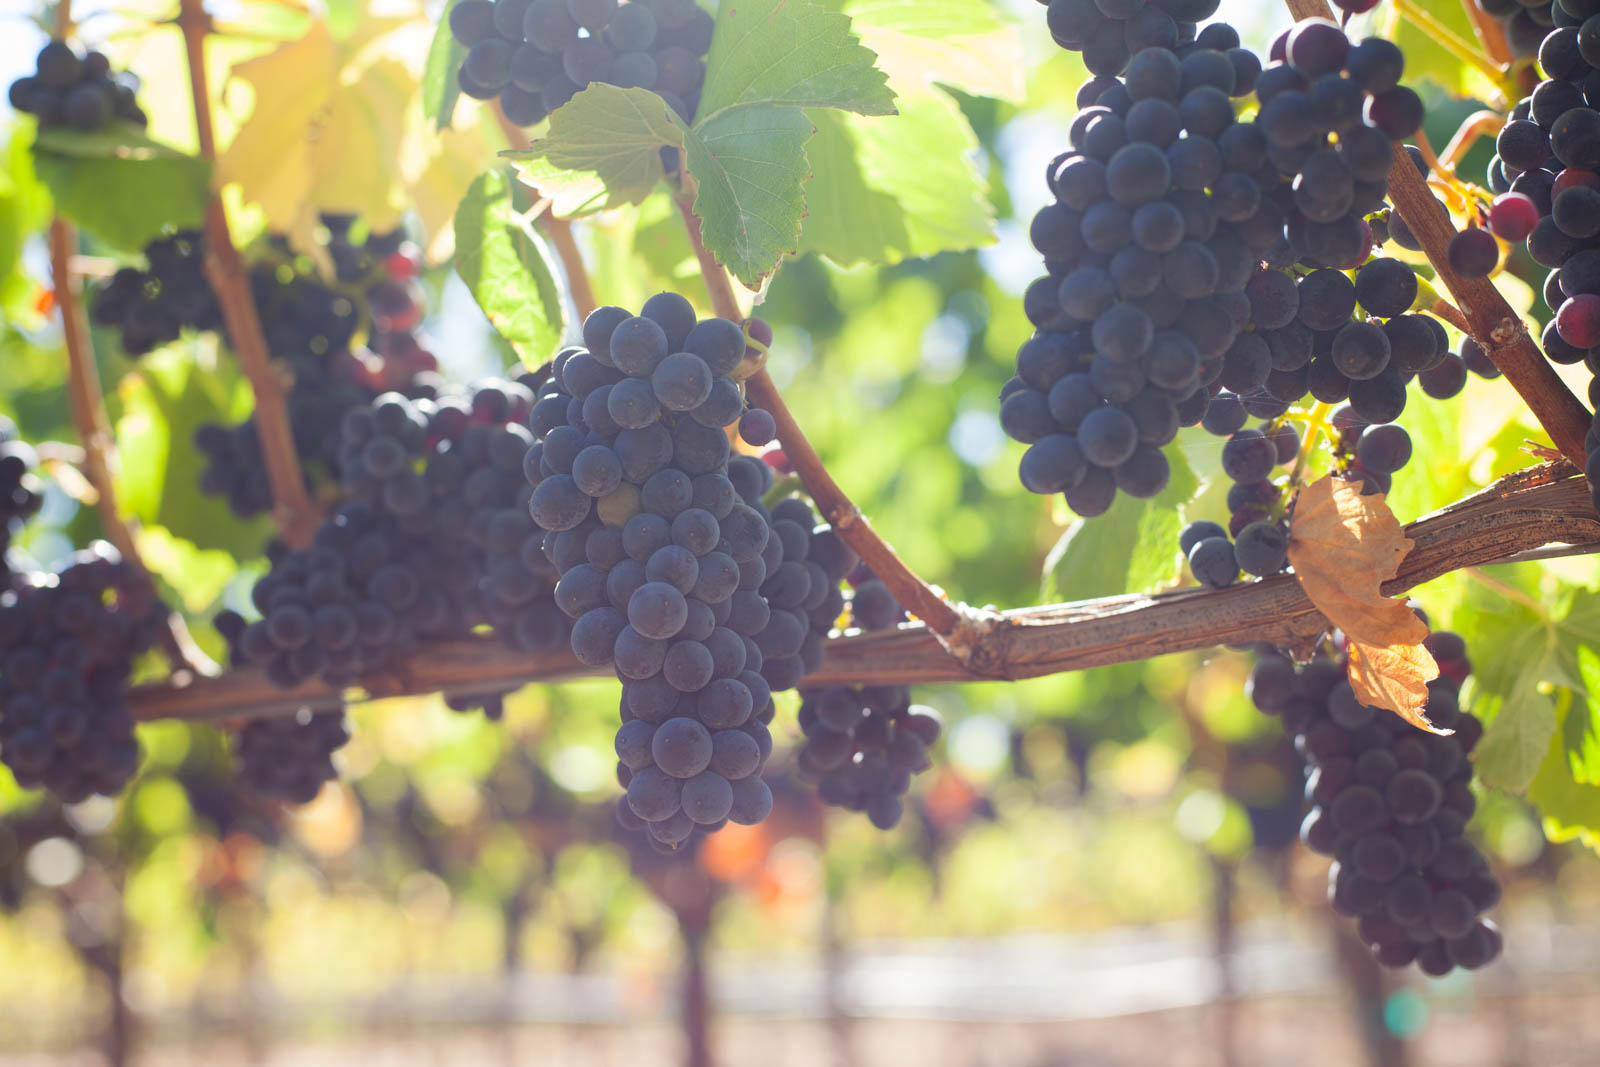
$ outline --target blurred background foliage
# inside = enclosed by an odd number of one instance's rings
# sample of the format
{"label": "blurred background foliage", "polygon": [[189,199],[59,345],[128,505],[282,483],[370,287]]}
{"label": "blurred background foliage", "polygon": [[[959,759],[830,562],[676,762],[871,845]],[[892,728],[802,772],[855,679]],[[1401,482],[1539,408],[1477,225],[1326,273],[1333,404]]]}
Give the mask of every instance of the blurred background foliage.
{"label": "blurred background foliage", "polygon": [[[1376,1062],[1402,1036],[1449,1041],[1430,1011],[1460,1023],[1504,978],[1377,979],[1338,954],[1321,905],[1323,864],[1297,848],[1299,763],[1272,722],[1243,697],[1247,658],[1220,650],[1024,682],[918,689],[953,722],[937,771],[917,787],[913,816],[888,835],[845,813],[825,813],[775,769],[778,812],[761,828],[728,827],[687,862],[634,853],[612,831],[614,684],[533,685],[509,699],[503,724],[450,712],[438,698],[380,701],[354,710],[355,738],[339,755],[346,776],[301,811],[253,808],[230,789],[224,739],[213,728],[168,722],[143,728],[147,764],[126,796],[63,809],[0,781],[0,1057],[91,1048],[111,1059],[220,1026],[255,1056],[286,1035],[337,1038],[367,1025],[406,1029],[405,1004],[466,998],[465,1020],[658,1020],[706,939],[728,968],[758,958],[841,975],[852,952],[1024,934],[1044,945],[1136,927],[1132,940],[1095,942],[1125,962],[1178,929],[1215,954],[1224,995],[1242,930],[1271,929],[1316,961],[1293,987],[1332,1018],[1333,1049],[1361,1047]],[[994,245],[886,266],[841,268],[811,255],[784,264],[759,311],[776,327],[773,373],[829,468],[916,570],[964,602],[1011,606],[1154,586],[1180,577],[1175,555],[1145,565],[1075,556],[1073,568],[1052,568],[1070,516],[1017,485],[1018,446],[999,431],[996,396],[1028,331],[1019,294],[1038,266],[1025,225],[1044,197],[1043,165],[1062,147],[1082,67],[1048,41],[1037,4],[1003,4],[1024,29],[1028,92],[1018,104],[962,97],[998,222]],[[187,339],[133,363],[99,330],[94,343],[120,452],[119,493],[141,520],[144,554],[212,654],[223,651],[206,618],[246,601],[269,529],[200,494],[191,433],[199,422],[248,414],[248,384],[211,339]],[[48,199],[29,170],[30,126],[11,115],[0,160],[0,407],[32,441],[71,441],[60,333],[42,296]],[[1600,822],[1574,809],[1552,823],[1518,797],[1484,794],[1475,820],[1507,888],[1508,968],[1562,967],[1563,956],[1535,931],[1595,927],[1600,867],[1582,844],[1554,844]],[[1474,380],[1448,405],[1415,396],[1403,419],[1427,464],[1398,480],[1389,502],[1403,520],[1423,515],[1530,461],[1522,443],[1539,432],[1505,382]],[[1557,624],[1574,596],[1596,590],[1596,562],[1583,558],[1449,575],[1416,594],[1437,622],[1464,633],[1481,672],[1511,651],[1497,636],[1543,625],[1573,655],[1579,637]],[[600,217],[581,233],[601,299],[630,305],[662,287],[704,297],[675,213],[662,194],[638,211]],[[194,141],[175,31],[144,28],[164,5],[142,1],[85,16],[83,33],[142,74],[154,133],[179,146]],[[426,272],[434,348],[453,381],[506,370],[512,362],[444,261]],[[69,472],[56,467],[45,508],[19,547],[47,567],[99,532]],[[298,31],[297,17],[266,4],[232,12],[258,20],[218,45],[216,71]],[[1222,517],[1215,443],[1187,430],[1179,447],[1203,484],[1187,516]],[[1258,49],[1283,19],[1275,7],[1237,2],[1222,9]],[[0,58],[8,77],[29,61],[41,37],[9,19]],[[1417,45],[1432,105],[1463,86]],[[1567,683],[1569,734],[1581,740],[1595,719],[1577,684]],[[873,1015],[872,996],[825,997],[837,1012]],[[597,987],[517,985],[564,973],[602,981]],[[791,700],[775,725],[781,749],[796,738]],[[1448,138],[1454,105],[1436,111],[1435,144]],[[1336,974],[1356,993],[1342,1008],[1326,983]],[[1508,278],[1513,301],[1531,309],[1534,290]],[[787,1011],[777,992],[756,1010]]]}

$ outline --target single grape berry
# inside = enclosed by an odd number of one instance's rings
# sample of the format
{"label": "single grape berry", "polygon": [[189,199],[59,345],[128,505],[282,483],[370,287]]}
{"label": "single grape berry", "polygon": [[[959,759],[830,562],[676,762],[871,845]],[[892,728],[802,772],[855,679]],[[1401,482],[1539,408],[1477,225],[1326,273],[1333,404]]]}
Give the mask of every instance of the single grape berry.
{"label": "single grape berry", "polygon": [[1448,262],[1453,270],[1464,278],[1485,278],[1493,271],[1499,260],[1499,247],[1493,235],[1488,231],[1474,226],[1455,234],[1450,240],[1447,251]]}

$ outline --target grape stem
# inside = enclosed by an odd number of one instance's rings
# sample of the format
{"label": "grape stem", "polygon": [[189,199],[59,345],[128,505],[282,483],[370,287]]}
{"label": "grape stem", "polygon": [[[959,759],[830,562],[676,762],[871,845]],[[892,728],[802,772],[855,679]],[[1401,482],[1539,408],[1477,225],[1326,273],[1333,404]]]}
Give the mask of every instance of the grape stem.
{"label": "grape stem", "polygon": [[1326,427],[1332,408],[1331,404],[1319,401],[1308,415],[1303,438],[1290,473],[1289,484],[1291,491],[1300,486],[1302,474],[1316,445],[1317,439]]}
{"label": "grape stem", "polygon": [[[284,541],[293,548],[309,545],[321,517],[308,492],[295,446],[286,404],[286,386],[279,371],[273,366],[251,290],[248,271],[233,242],[219,190],[213,189],[205,211],[206,275],[216,293],[230,341],[252,389],[255,402],[254,417],[274,502],[273,517]],[[184,37],[198,141],[203,159],[213,163],[217,156],[205,59],[205,38],[213,27],[202,0],[182,0],[177,21]]]}
{"label": "grape stem", "polygon": [[1496,136],[1505,123],[1505,118],[1499,113],[1487,109],[1474,113],[1463,120],[1439,157],[1440,162],[1435,168],[1446,170],[1453,176],[1460,162],[1481,137]]}
{"label": "grape stem", "polygon": [[1461,0],[1462,6],[1473,26],[1474,33],[1483,51],[1491,61],[1503,66],[1511,63],[1513,59],[1504,24],[1473,0]]}
{"label": "grape stem", "polygon": [[[764,363],[744,380],[752,404],[769,412],[776,422],[778,439],[788,460],[806,488],[822,516],[844,542],[851,547],[911,614],[927,623],[934,633],[946,638],[958,634],[966,620],[953,605],[908,566],[870,524],[860,509],[836,483],[788,408]],[[741,323],[745,317],[728,274],[703,243],[700,223],[687,196],[675,197],[716,315]],[[964,639],[958,642],[963,651],[967,646]]]}
{"label": "grape stem", "polygon": [[[807,677],[807,685],[921,684],[1023,679],[1146,659],[1165,654],[1260,641],[1310,645],[1329,626],[1291,575],[1284,574],[1219,590],[1189,589],[1018,609],[1000,613],[995,624],[976,638],[970,656],[956,657],[925,623],[829,639],[822,669]],[[1382,592],[1394,596],[1453,571],[1509,561],[1547,545],[1592,545],[1600,541],[1600,529],[1585,481],[1560,462],[1521,470],[1442,510],[1407,525],[1404,532],[1415,544]],[[484,636],[432,645],[404,676],[386,680],[385,695],[443,692],[453,696],[502,692],[536,681],[547,682],[610,672],[586,668],[565,649],[538,655],[507,649],[497,638]],[[288,690],[275,689],[258,668],[243,668],[181,688],[164,685],[136,687],[129,696],[135,718],[205,720],[281,716],[337,695],[319,682]]]}
{"label": "grape stem", "polygon": [[[70,222],[58,215],[51,220],[48,239],[54,300],[62,319],[63,341],[67,356],[69,406],[81,445],[81,455],[74,457],[89,485],[104,534],[124,559],[150,580],[137,545],[135,523],[120,514],[113,477],[115,440],[110,430],[90,334],[81,299],[80,280],[72,270],[77,237]],[[219,673],[218,668],[194,643],[181,614],[169,612],[160,642],[174,669],[211,677]],[[57,35],[64,36],[70,29],[70,1],[62,0],[57,9]]]}
{"label": "grape stem", "polygon": [[[592,283],[580,251],[576,243],[570,221],[557,217],[549,208],[551,201],[529,185],[531,194],[536,202],[536,209],[533,213],[534,221],[539,224],[549,238],[562,264],[574,305],[580,320],[586,318],[597,306]],[[491,108],[510,147],[524,152],[532,147],[525,131],[506,116],[497,96],[491,102]]]}
{"label": "grape stem", "polygon": [[1525,402],[1564,456],[1581,470],[1587,457],[1584,441],[1592,417],[1552,368],[1524,324],[1488,278],[1466,280],[1449,267],[1448,243],[1456,232],[1446,211],[1428,190],[1403,147],[1396,146],[1396,160],[1389,177],[1391,199],[1470,326],[1469,334],[1486,352]]}

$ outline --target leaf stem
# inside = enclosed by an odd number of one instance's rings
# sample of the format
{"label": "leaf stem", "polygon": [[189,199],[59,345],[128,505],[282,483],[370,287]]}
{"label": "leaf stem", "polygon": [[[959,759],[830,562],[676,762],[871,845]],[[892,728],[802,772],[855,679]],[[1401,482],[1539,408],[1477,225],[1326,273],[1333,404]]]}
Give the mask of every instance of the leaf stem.
{"label": "leaf stem", "polygon": [[[534,220],[547,234],[562,264],[572,299],[580,320],[587,318],[597,306],[592,283],[580,251],[576,243],[570,221],[556,217],[549,209],[550,201],[537,190],[528,186],[538,208]],[[531,147],[531,142],[526,133],[506,116],[499,101],[496,97],[491,103],[491,108],[509,145],[513,148],[524,151]]]}
{"label": "leaf stem", "polygon": [[[308,493],[293,438],[284,384],[271,360],[252,293],[247,268],[234,245],[219,191],[214,188],[206,207],[205,224],[207,277],[216,293],[230,341],[252,388],[255,401],[254,419],[274,500],[273,517],[285,542],[294,548],[308,545],[321,518]],[[204,159],[213,163],[217,156],[204,51],[211,22],[202,0],[182,0],[178,21],[184,37],[199,146]]]}

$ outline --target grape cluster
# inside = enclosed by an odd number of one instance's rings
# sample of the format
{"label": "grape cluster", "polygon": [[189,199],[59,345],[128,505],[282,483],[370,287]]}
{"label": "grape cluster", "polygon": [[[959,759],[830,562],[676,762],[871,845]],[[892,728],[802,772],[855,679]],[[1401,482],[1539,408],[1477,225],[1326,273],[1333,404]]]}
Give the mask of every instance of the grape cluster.
{"label": "grape cluster", "polygon": [[[312,801],[325,783],[338,777],[331,756],[349,740],[342,699],[332,697],[328,702],[304,705],[288,717],[253,720],[234,735],[234,751],[237,784],[246,792],[258,798],[298,805]],[[241,643],[249,622],[236,611],[223,610],[214,617],[214,626],[228,644],[231,666],[238,667],[250,665]]]}
{"label": "grape cluster", "polygon": [[61,41],[52,41],[44,46],[37,56],[35,74],[22,76],[11,84],[8,95],[10,104],[16,111],[36,115],[41,128],[63,125],[86,131],[98,130],[115,121],[126,121],[144,128],[148,119],[134,98],[139,82],[131,73],[112,72],[109,59],[101,52],[91,50],[81,56],[69,45]]}
{"label": "grape cluster", "polygon": [[32,447],[20,439],[15,424],[7,417],[0,415],[0,594],[11,585],[11,570],[8,559],[11,538],[17,525],[27,520],[37,513],[42,503],[42,487],[33,473],[39,461]]}
{"label": "grape cluster", "polygon": [[[252,288],[270,351],[290,369],[294,381],[286,399],[291,431],[308,480],[339,477],[339,426],[345,413],[367,404],[379,393],[394,390],[415,398],[435,397],[443,383],[436,373],[437,361],[419,330],[426,303],[417,281],[421,253],[400,231],[368,235],[359,244],[351,239],[351,216],[323,215],[328,232],[326,250],[334,263],[338,285],[359,293],[356,299],[311,277],[306,266],[292,258],[285,240],[273,238],[274,255],[256,264],[251,271]],[[200,479],[203,492],[226,497],[233,513],[245,518],[271,509],[273,498],[256,426],[252,418],[232,427],[210,422],[197,427],[195,445],[208,461]],[[185,246],[215,320],[215,300],[198,271],[203,248],[193,239]],[[364,319],[369,326],[369,348],[353,343]],[[164,283],[154,290],[157,299],[182,287]],[[193,328],[209,328],[207,324],[191,321]]]}
{"label": "grape cluster", "polygon": [[1547,358],[1563,365],[1587,361],[1591,370],[1600,365],[1600,173],[1600,113],[1594,109],[1600,98],[1600,22],[1591,17],[1586,32],[1570,26],[1555,29],[1545,39],[1538,53],[1547,78],[1515,106],[1496,140],[1496,154],[1489,165],[1487,180],[1496,197],[1488,212],[1489,230],[1508,242],[1525,241],[1531,258],[1548,269],[1542,296],[1554,314],[1540,338]]}
{"label": "grape cluster", "polygon": [[480,101],[497,96],[507,119],[520,126],[533,126],[593,82],[653,90],[686,121],[691,121],[698,104],[715,20],[692,0],[464,0],[449,10],[449,27],[454,38],[468,49],[457,76],[462,93]]}
{"label": "grape cluster", "polygon": [[92,301],[92,316],[96,324],[119,330],[123,353],[134,358],[179,338],[182,329],[219,330],[223,324],[221,311],[204,272],[204,238],[198,231],[183,230],[157,239],[143,249],[148,268],[125,267],[118,270]]}
{"label": "grape cluster", "polygon": [[[1110,79],[1124,72],[1133,56],[1148,48],[1181,49],[1197,43],[1197,25],[1217,12],[1218,0],[1039,0],[1047,7],[1046,24],[1055,42],[1066,50],[1081,53],[1084,66],[1097,77]],[[1237,38],[1229,47],[1238,48]]]}
{"label": "grape cluster", "polygon": [[[898,825],[912,777],[932,766],[928,751],[942,733],[942,722],[935,709],[912,704],[908,685],[880,685],[857,688],[837,686],[805,691],[797,719],[806,738],[796,765],[803,779],[814,782],[823,803],[865,813],[874,826],[886,830]],[[891,629],[904,619],[904,611],[888,588],[863,566],[852,577],[858,579],[848,603],[853,625],[867,631]]]}
{"label": "grape cluster", "polygon": [[[1407,383],[1425,373],[1424,388],[1446,393],[1453,373],[1445,330],[1429,316],[1408,314],[1419,290],[1415,273],[1400,260],[1369,255],[1389,230],[1383,211],[1394,143],[1417,130],[1423,109],[1415,93],[1399,84],[1404,58],[1391,43],[1374,37],[1354,45],[1329,20],[1305,19],[1273,43],[1272,63],[1263,70],[1226,24],[1208,25],[1189,46],[1144,49],[1127,62],[1125,78],[1095,77],[1080,89],[1071,150],[1052,161],[1046,176],[1056,199],[1033,219],[1030,234],[1049,272],[1027,288],[1023,306],[1037,332],[1018,351],[1016,376],[1002,389],[1001,426],[1028,446],[1018,473],[1024,486],[1037,493],[1063,492],[1069,507],[1086,518],[1104,513],[1119,489],[1137,497],[1155,495],[1169,480],[1162,449],[1182,426],[1198,424],[1225,438],[1224,468],[1238,483],[1229,510],[1259,512],[1277,501],[1266,476],[1299,445],[1280,420],[1307,393],[1323,403],[1347,402],[1369,423],[1391,423],[1405,407]],[[1254,93],[1261,107],[1254,121],[1236,123],[1229,97]],[[1222,545],[1209,545],[1207,575],[1220,582],[1233,567]],[[1252,562],[1271,567],[1275,552],[1251,552]],[[1252,415],[1268,425],[1245,430]],[[1264,547],[1279,538],[1258,530]]]}
{"label": "grape cluster", "polygon": [[23,788],[43,787],[65,802],[78,802],[93,794],[116,795],[137,770],[140,755],[125,691],[136,659],[155,644],[166,613],[147,575],[122,560],[112,547],[97,541],[58,573],[0,591],[0,757]]}
{"label": "grape cluster", "polygon": [[1097,101],[1078,113],[1071,130],[1072,149],[1053,160],[1046,175],[1055,199],[1035,216],[1029,230],[1049,272],[1028,286],[1023,305],[1037,332],[1017,352],[1017,375],[1002,389],[1001,424],[1009,436],[1029,445],[1019,472],[1024,487],[1040,494],[1063,492],[1069,507],[1084,517],[1099,515],[1110,507],[1118,490],[1139,497],[1153,496],[1166,486],[1170,468],[1160,448],[1204,415],[1224,355],[1248,320],[1250,303],[1243,292],[1261,256],[1239,227],[1263,205],[1262,190],[1253,174],[1266,160],[1256,128],[1235,122],[1230,97],[1249,93],[1255,74],[1215,49],[1196,49],[1180,60],[1171,50],[1149,48],[1132,58],[1126,83],[1087,84],[1079,99]]}
{"label": "grape cluster", "polygon": [[1586,16],[1572,13],[1569,8],[1583,8],[1581,0],[1564,5],[1557,0],[1534,0],[1530,3],[1523,0],[1473,0],[1479,9],[1501,20],[1505,26],[1507,41],[1516,57],[1535,56],[1548,31],[1555,26],[1578,26]]}
{"label": "grape cluster", "polygon": [[1499,900],[1500,888],[1480,851],[1464,836],[1465,825],[1475,809],[1468,756],[1483,731],[1479,720],[1459,707],[1459,688],[1470,669],[1463,641],[1453,633],[1435,632],[1425,642],[1440,666],[1441,677],[1430,683],[1426,714],[1435,727],[1455,731],[1447,737],[1421,732],[1388,713],[1359,703],[1347,679],[1343,661],[1322,654],[1300,669],[1282,655],[1268,652],[1256,663],[1248,690],[1258,709],[1281,718],[1308,764],[1306,798],[1313,806],[1302,826],[1302,840],[1312,850],[1334,858],[1329,879],[1330,904],[1338,913],[1358,919],[1358,930],[1381,964],[1400,968],[1414,961],[1425,974],[1442,976],[1454,967],[1476,969],[1496,958],[1502,945],[1495,924],[1480,916]]}
{"label": "grape cluster", "polygon": [[317,529],[312,547],[281,554],[251,594],[261,618],[245,626],[237,642],[244,659],[263,668],[271,681],[287,689],[315,676],[336,687],[409,656],[428,642],[461,638],[480,625],[491,625],[508,646],[535,653],[558,648],[567,636],[564,620],[549,600],[554,572],[541,551],[541,535],[525,511],[529,493],[520,475],[531,436],[521,423],[532,406],[532,392],[522,383],[492,380],[432,401],[387,394],[343,416],[340,447],[346,503]]}
{"label": "grape cluster", "polygon": [[369,232],[359,244],[351,238],[354,216],[323,214],[322,219],[330,234],[326,247],[335,268],[336,278],[342,285],[361,289],[360,303],[368,320],[367,352],[356,351],[360,382],[376,392],[396,390],[415,397],[421,395],[416,388],[420,376],[432,376],[438,371],[438,361],[420,327],[426,312],[426,296],[418,279],[423,265],[421,249],[399,229],[383,233]]}
{"label": "grape cluster", "polygon": [[[785,547],[760,499],[774,481],[769,466],[752,456],[733,456],[725,429],[741,420],[746,403],[733,374],[750,350],[743,328],[727,319],[700,320],[683,297],[663,292],[647,300],[638,317],[612,305],[595,310],[583,323],[583,346],[560,351],[529,419],[538,442],[527,452],[524,472],[533,489],[528,509],[545,536],[544,551],[560,572],[554,601],[573,622],[571,649],[588,666],[612,666],[624,684],[616,745],[626,797],[617,814],[664,847],[680,845],[699,827],[760,822],[771,808],[771,792],[759,775],[770,748],[771,691],[798,683],[809,626],[805,614],[774,605],[761,591],[791,577],[802,600],[811,592],[805,565],[786,569]],[[762,322],[751,321],[751,336],[765,345],[771,334]]]}

